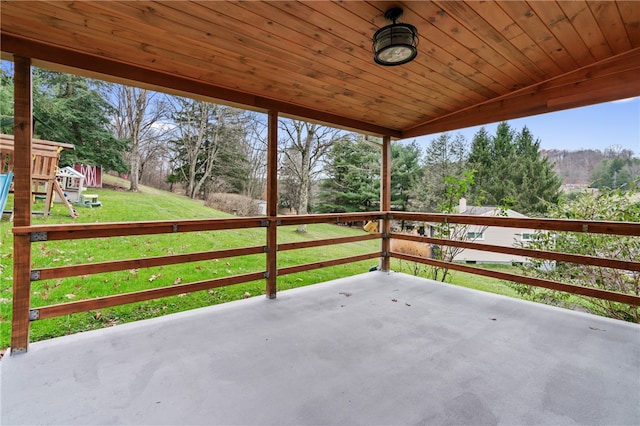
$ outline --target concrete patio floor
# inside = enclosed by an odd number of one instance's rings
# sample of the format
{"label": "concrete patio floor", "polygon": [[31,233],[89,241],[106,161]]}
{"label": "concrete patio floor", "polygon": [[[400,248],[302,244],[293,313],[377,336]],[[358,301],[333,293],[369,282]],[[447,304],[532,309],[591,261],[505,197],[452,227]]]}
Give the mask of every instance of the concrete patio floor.
{"label": "concrete patio floor", "polygon": [[331,425],[418,424],[437,425],[604,424],[609,425],[640,424],[640,326],[457,287],[395,273],[373,272],[361,275],[279,293],[276,301],[258,297],[173,315],[31,344],[28,354],[5,356],[0,363],[2,424],[176,424]]}

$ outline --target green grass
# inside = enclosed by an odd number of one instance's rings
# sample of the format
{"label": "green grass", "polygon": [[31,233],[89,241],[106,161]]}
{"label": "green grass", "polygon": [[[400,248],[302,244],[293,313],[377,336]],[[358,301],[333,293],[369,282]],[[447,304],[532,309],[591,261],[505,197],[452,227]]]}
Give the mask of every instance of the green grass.
{"label": "green grass", "polygon": [[[478,290],[520,298],[516,291],[503,280],[489,277],[461,272],[453,270],[449,270],[446,281],[448,283]],[[432,277],[428,267],[423,265],[416,270],[416,263],[396,259],[391,259],[391,268],[396,271],[412,274],[431,279]],[[520,269],[516,266],[492,264],[480,264],[472,266],[480,268],[498,270],[511,273],[519,273]]]}

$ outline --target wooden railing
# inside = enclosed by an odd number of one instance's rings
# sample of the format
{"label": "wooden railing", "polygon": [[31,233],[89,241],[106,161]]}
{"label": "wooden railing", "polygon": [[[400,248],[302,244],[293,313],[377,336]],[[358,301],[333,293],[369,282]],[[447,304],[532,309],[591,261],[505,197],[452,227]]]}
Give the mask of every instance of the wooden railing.
{"label": "wooden railing", "polygon": [[[389,214],[389,218],[402,221],[426,222],[450,224],[462,224],[478,226],[488,226],[560,232],[572,232],[640,237],[640,223],[552,219],[496,217],[484,217],[463,215],[430,214],[394,212]],[[627,271],[640,272],[640,261],[631,261],[532,249],[521,247],[491,245],[478,242],[452,240],[393,233],[390,238],[447,246],[540,259],[603,267]],[[627,294],[515,274],[469,266],[459,263],[419,257],[391,251],[391,256],[401,259],[473,274],[491,277],[513,282],[551,289],[633,305],[640,306],[640,295]]]}
{"label": "wooden railing", "polygon": [[[368,220],[378,220],[384,216],[380,213],[356,213],[269,218],[259,217],[201,220],[158,221],[123,223],[51,225],[13,227],[13,233],[17,236],[29,236],[29,244],[53,241],[184,233],[189,232],[215,231],[316,223],[341,223]],[[249,282],[264,279],[271,274],[279,276],[380,257],[381,252],[369,253],[270,270],[268,266],[276,262],[266,262],[266,267],[254,272],[145,290],[39,307],[30,307],[28,315],[29,321],[34,321],[110,307]],[[359,236],[337,238],[282,244],[273,249],[265,245],[172,255],[43,268],[31,268],[29,282],[128,270],[259,254],[274,256],[276,252],[370,240],[382,238],[380,234],[364,234]]]}
{"label": "wooden railing", "polygon": [[[369,259],[393,257],[414,262],[546,288],[640,306],[640,295],[626,294],[498,271],[384,250],[299,265],[293,265],[277,268],[275,258],[279,252],[378,239],[384,242],[380,247],[389,247],[388,240],[394,239],[513,255],[534,258],[613,268],[628,271],[640,272],[640,262],[514,247],[500,246],[467,241],[457,241],[397,233],[364,234],[355,236],[279,244],[271,248],[269,244],[211,251],[46,268],[31,268],[27,285],[34,281],[119,271],[259,254],[266,254],[265,267],[249,273],[96,298],[34,308],[29,306],[28,315],[14,315],[14,322],[28,317],[27,324],[18,324],[14,329],[28,329],[28,322],[70,314],[248,282]],[[46,241],[106,238],[139,235],[151,235],[203,231],[215,231],[239,229],[321,223],[342,223],[375,220],[383,220],[383,229],[389,229],[390,221],[403,221],[475,225],[556,231],[578,232],[640,237],[640,223],[517,218],[390,212],[360,213],[194,220],[30,226],[14,227],[14,234],[30,244]],[[27,336],[12,336],[12,347],[21,342],[24,346]]]}

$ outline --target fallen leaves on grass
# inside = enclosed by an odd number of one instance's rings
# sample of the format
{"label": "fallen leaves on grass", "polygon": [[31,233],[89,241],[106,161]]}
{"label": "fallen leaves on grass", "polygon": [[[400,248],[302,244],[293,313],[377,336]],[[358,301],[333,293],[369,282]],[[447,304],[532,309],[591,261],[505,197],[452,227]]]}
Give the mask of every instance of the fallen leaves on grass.
{"label": "fallen leaves on grass", "polygon": [[177,285],[182,283],[182,279],[181,277],[177,277],[172,284]]}

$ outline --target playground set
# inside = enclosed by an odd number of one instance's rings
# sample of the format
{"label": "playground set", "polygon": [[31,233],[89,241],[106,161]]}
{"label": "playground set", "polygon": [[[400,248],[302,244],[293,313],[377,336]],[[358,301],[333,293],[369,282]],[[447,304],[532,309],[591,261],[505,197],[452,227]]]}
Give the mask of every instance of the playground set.
{"label": "playground set", "polygon": [[[63,203],[72,217],[79,216],[72,203],[89,207],[102,205],[97,199],[97,195],[83,194],[84,175],[69,167],[59,169],[58,165],[61,151],[65,149],[75,149],[72,144],[36,139],[32,139],[32,165],[31,174],[33,199],[44,199],[44,209],[41,213],[47,216],[54,201],[59,201]],[[3,213],[11,187],[13,174],[14,142],[13,135],[1,134],[0,139],[0,212]]]}

